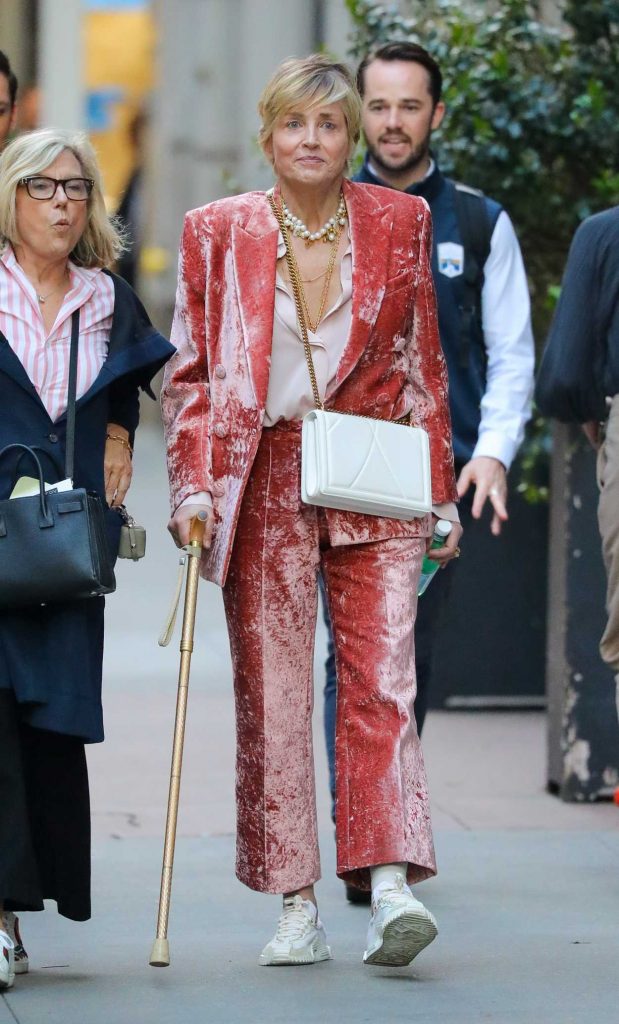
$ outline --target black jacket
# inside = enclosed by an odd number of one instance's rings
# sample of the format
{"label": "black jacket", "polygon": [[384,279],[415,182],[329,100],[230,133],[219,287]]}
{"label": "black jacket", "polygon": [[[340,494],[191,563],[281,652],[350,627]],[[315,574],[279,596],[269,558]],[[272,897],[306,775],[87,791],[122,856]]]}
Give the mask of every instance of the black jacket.
{"label": "black jacket", "polygon": [[[101,696],[104,598],[93,599],[11,613],[0,613],[0,687],[13,690],[29,725],[79,737],[91,742],[103,739]],[[150,379],[173,353],[174,347],[155,330],[138,298],[123,280],[114,274],[115,304],[107,358],[92,387],[76,402],[75,485],[104,494],[104,453],[107,422],[116,422],[134,434],[139,418],[139,389],[151,394]],[[64,477],[66,414],[53,423],[22,365],[4,337],[0,333],[0,449],[16,441],[41,448],[45,479],[51,483]],[[0,498],[8,498],[17,475],[32,475],[32,467],[17,462],[18,455],[9,452],[0,463]],[[108,531],[113,551],[118,551],[120,516],[108,509]]]}
{"label": "black jacket", "polygon": [[578,228],[571,246],[563,278],[561,294],[548,337],[538,376],[535,397],[541,412],[565,422],[583,422],[605,419],[607,415],[606,396],[613,396],[619,392],[619,206],[589,218]]}

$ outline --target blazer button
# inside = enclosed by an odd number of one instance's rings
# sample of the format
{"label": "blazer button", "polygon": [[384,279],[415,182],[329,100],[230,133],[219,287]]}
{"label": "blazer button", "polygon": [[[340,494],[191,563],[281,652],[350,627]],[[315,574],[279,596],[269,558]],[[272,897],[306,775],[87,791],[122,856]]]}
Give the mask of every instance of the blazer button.
{"label": "blazer button", "polygon": [[220,423],[215,425],[214,432],[218,438],[222,439],[226,437],[228,432],[224,424]]}
{"label": "blazer button", "polygon": [[212,486],[212,493],[214,497],[223,497],[225,493],[225,488],[224,484],[220,481],[215,481]]}
{"label": "blazer button", "polygon": [[220,379],[225,379],[227,372],[225,368],[222,364],[217,364],[215,367],[215,376]]}
{"label": "blazer button", "polygon": [[58,441],[58,435],[54,433],[50,433],[48,436],[48,440],[53,443],[57,443]]}
{"label": "blazer button", "polygon": [[398,352],[403,351],[406,345],[406,339],[402,337],[398,337],[395,342],[394,346],[394,350]]}
{"label": "blazer button", "polygon": [[380,393],[376,398],[376,406],[382,406],[386,405],[389,401],[389,396],[384,393]]}

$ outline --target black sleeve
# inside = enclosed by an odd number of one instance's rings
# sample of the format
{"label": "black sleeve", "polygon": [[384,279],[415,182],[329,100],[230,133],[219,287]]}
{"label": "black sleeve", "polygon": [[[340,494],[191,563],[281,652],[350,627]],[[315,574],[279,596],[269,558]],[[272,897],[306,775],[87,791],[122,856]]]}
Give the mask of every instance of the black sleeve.
{"label": "black sleeve", "polygon": [[133,446],[133,440],[139,421],[140,408],[139,403],[139,381],[136,374],[130,374],[119,379],[110,385],[109,396],[108,422],[116,423],[128,430],[130,437],[130,442]]}
{"label": "black sleeve", "polygon": [[541,412],[564,422],[582,422],[604,419],[607,412],[601,372],[606,342],[600,327],[605,319],[602,306],[605,298],[600,292],[600,243],[599,224],[586,221],[578,229],[571,246],[563,278],[561,294],[547,340],[537,379],[535,398]]}

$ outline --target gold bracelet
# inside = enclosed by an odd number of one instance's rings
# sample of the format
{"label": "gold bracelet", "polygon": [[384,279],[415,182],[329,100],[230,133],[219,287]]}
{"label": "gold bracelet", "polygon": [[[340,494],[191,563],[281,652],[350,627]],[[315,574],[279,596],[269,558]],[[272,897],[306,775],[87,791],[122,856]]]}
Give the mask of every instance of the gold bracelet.
{"label": "gold bracelet", "polygon": [[115,441],[119,443],[128,450],[130,454],[133,454],[133,449],[128,440],[119,435],[114,434],[106,433],[106,439]]}

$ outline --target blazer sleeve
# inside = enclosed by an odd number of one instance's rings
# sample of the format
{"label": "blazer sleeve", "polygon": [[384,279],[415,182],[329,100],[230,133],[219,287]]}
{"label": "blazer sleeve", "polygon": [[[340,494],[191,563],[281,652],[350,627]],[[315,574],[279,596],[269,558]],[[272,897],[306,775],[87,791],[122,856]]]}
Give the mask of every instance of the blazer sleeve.
{"label": "blazer sleeve", "polygon": [[205,313],[206,267],[201,235],[203,229],[199,210],[186,214],[180,249],[177,293],[171,336],[176,352],[166,367],[161,394],[162,413],[166,443],[171,504],[173,513],[187,496],[198,492],[212,492],[212,469],[210,427],[210,388],[208,376]]}
{"label": "blazer sleeve", "polygon": [[535,394],[537,404],[542,413],[564,422],[585,422],[589,420],[603,420],[607,414],[604,392],[601,382],[600,366],[604,358],[604,333],[600,328],[600,312],[605,300],[600,294],[601,271],[598,262],[599,241],[594,220],[584,221],[577,231],[572,242],[562,283],[561,293],[546,344],[538,375]]}
{"label": "blazer sleeve", "polygon": [[424,428],[429,434],[432,483],[432,505],[458,501],[454,471],[451,424],[448,400],[448,381],[446,364],[439,338],[436,299],[431,267],[432,247],[432,224],[430,210],[424,200],[424,215],[420,240],[418,264],[418,281],[415,299],[412,360],[413,412],[413,423]]}

